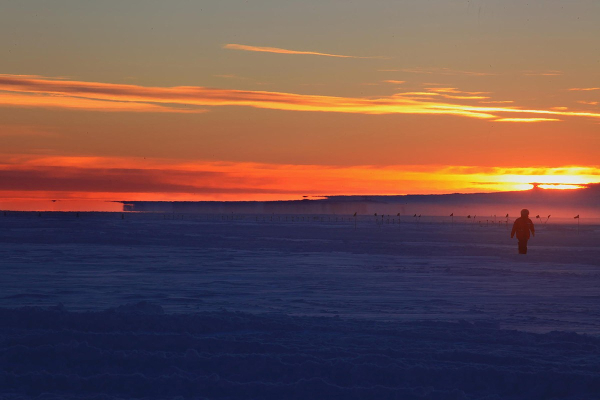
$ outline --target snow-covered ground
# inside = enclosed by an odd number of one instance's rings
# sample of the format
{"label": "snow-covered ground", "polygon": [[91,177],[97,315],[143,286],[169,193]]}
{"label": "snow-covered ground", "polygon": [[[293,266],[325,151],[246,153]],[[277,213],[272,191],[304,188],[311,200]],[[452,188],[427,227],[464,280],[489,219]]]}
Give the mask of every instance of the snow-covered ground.
{"label": "snow-covered ground", "polygon": [[516,243],[503,223],[450,223],[449,219],[406,219],[400,224],[392,219],[359,218],[356,230],[353,218],[337,216],[219,216],[143,214],[104,214],[32,213],[0,217],[0,398],[103,398],[334,399],[596,399],[600,390],[600,226],[577,225],[539,224],[526,256],[517,254]]}

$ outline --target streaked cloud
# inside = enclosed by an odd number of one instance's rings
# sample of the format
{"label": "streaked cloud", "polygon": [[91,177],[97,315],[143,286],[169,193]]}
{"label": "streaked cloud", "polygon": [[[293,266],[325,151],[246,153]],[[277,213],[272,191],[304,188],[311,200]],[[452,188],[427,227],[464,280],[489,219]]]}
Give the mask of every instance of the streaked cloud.
{"label": "streaked cloud", "polygon": [[398,80],[386,80],[382,81],[383,83],[398,84],[402,84],[406,83],[406,81]]}
{"label": "streaked cloud", "polygon": [[573,91],[593,91],[600,90],[600,87],[591,87],[589,88],[571,88],[568,90]]}
{"label": "streaked cloud", "polygon": [[169,112],[192,113],[204,112],[207,111],[196,107],[192,109],[172,107],[167,108],[161,105],[141,102],[123,101],[107,98],[103,99],[97,98],[89,98],[63,95],[58,93],[52,94],[44,94],[37,92],[4,92],[0,91],[0,105],[8,106],[42,108],[59,108],[77,110],[86,110],[108,112]]}
{"label": "streaked cloud", "polygon": [[71,109],[88,109],[102,111],[175,112],[204,112],[199,107],[212,106],[242,106],[267,109],[293,111],[350,113],[359,114],[404,114],[447,115],[483,119],[498,119],[500,114],[534,114],[526,118],[536,117],[540,114],[552,116],[600,118],[600,113],[588,111],[570,111],[535,109],[524,109],[516,107],[484,106],[450,103],[429,98],[440,97],[459,99],[478,99],[486,97],[454,95],[457,93],[483,93],[481,92],[462,92],[454,88],[433,88],[426,92],[407,92],[376,98],[309,95],[279,92],[221,89],[189,86],[171,87],[151,87],[118,84],[19,77],[5,75],[0,77],[0,105],[24,107],[57,107]]}
{"label": "streaked cloud", "polygon": [[456,88],[448,87],[434,87],[426,89],[429,91],[438,94],[445,98],[453,99],[470,100],[474,100],[489,99],[489,96],[482,96],[482,94],[486,94],[489,92],[479,92],[461,91]]}
{"label": "streaked cloud", "polygon": [[383,58],[381,57],[366,57],[334,54],[310,51],[302,51],[271,47],[253,46],[237,44],[227,44],[222,47],[225,49],[238,50],[254,52],[260,52],[280,54],[297,55],[309,55],[342,58],[369,59],[370,58]]}
{"label": "streaked cloud", "polygon": [[600,102],[596,101],[577,101],[577,103],[588,105],[595,105],[593,106],[600,104]]}
{"label": "streaked cloud", "polygon": [[442,93],[464,94],[478,95],[479,94],[487,94],[490,92],[472,91],[463,91],[453,87],[431,87],[433,88],[428,88],[426,89],[433,92]]}
{"label": "streaked cloud", "polygon": [[472,100],[483,99],[487,99],[490,97],[486,96],[475,96],[455,95],[445,95],[447,94],[443,95],[442,96],[449,99],[453,99]]}
{"label": "streaked cloud", "polygon": [[560,119],[544,118],[499,118],[501,119],[496,119],[493,121],[498,122],[523,122],[527,123],[536,122],[550,122],[561,121]]}
{"label": "streaked cloud", "polygon": [[416,91],[414,92],[403,92],[397,95],[400,95],[406,97],[412,96],[429,97],[440,96],[440,94],[438,93],[426,91]]}

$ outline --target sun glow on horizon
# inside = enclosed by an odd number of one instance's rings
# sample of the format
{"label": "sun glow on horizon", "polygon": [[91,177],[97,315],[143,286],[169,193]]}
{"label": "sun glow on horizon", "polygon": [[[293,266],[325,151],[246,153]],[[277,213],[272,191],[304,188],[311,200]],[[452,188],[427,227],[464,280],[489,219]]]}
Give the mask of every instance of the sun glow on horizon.
{"label": "sun glow on horizon", "polygon": [[558,168],[508,168],[468,166],[407,165],[377,166],[373,165],[343,166],[304,165],[198,161],[193,162],[168,159],[145,160],[131,157],[65,157],[16,155],[0,159],[0,210],[4,205],[33,200],[80,200],[109,201],[113,200],[162,201],[253,201],[298,200],[304,196],[355,195],[388,195],[473,193],[529,190],[535,186],[545,189],[572,189],[581,188],[588,184],[600,183],[600,168],[573,166]]}
{"label": "sun glow on horizon", "polygon": [[542,184],[537,186],[542,189],[559,190],[565,190],[584,189],[588,187],[584,185],[570,184]]}

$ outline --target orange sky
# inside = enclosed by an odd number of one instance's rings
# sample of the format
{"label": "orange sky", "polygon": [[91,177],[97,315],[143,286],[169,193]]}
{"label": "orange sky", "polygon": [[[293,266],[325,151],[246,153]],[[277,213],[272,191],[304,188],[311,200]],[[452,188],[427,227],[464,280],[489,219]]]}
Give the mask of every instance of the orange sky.
{"label": "orange sky", "polygon": [[249,200],[298,199],[305,195],[448,193],[527,189],[530,182],[580,184],[600,182],[600,70],[595,49],[600,43],[599,4],[580,0],[561,6],[544,2],[492,1],[403,3],[389,0],[375,3],[272,2],[205,4],[174,3],[174,7],[133,1],[124,4],[112,1],[74,6],[66,2],[11,2],[0,6],[0,40],[8,55],[0,59],[0,210],[47,200],[73,201],[136,200]]}

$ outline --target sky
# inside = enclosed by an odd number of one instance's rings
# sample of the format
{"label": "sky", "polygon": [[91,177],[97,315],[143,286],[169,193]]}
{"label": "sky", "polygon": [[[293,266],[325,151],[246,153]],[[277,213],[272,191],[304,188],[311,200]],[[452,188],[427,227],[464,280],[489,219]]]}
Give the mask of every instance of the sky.
{"label": "sky", "polygon": [[597,0],[541,1],[504,0],[238,1],[4,1],[0,7],[0,209],[37,209],[52,202],[54,209],[79,209],[82,201],[104,210],[118,206],[108,200],[284,200],[321,195],[463,193],[529,189],[532,182],[573,184],[600,183],[600,4]]}

